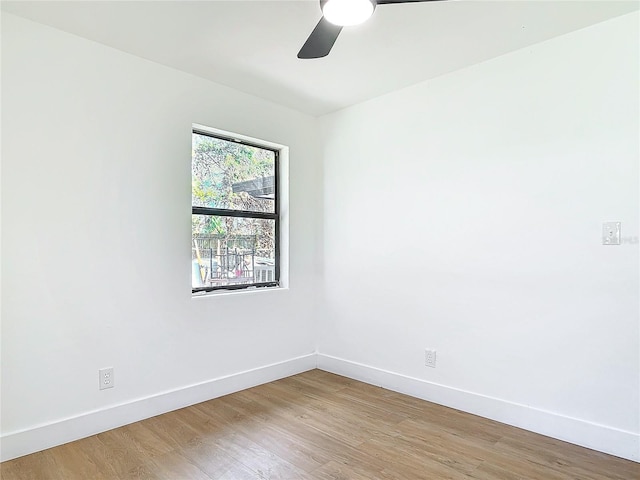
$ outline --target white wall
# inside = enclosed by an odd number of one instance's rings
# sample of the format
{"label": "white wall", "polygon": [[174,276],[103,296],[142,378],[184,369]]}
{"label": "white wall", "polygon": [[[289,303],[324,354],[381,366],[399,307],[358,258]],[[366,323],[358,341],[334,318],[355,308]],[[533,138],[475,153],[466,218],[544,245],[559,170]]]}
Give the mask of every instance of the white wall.
{"label": "white wall", "polygon": [[[319,366],[640,461],[640,400],[638,230],[639,205],[638,14],[630,14],[373,100],[323,117],[325,217],[324,230],[326,307],[319,334]],[[625,244],[613,247],[600,244],[603,221],[621,221]],[[424,348],[437,348],[437,369],[424,367]]]}
{"label": "white wall", "polygon": [[[268,102],[11,15],[2,14],[2,427],[4,459],[48,444],[42,438],[59,441],[90,433],[86,428],[105,429],[220,392],[315,366],[314,313],[317,309],[318,217],[310,213],[321,209],[320,169],[316,151],[315,119]],[[190,172],[192,122],[290,146],[290,289],[192,299],[190,280]],[[115,366],[116,388],[98,392],[98,368]],[[231,386],[216,390],[214,379],[258,368],[258,373]],[[69,424],[62,420],[88,417],[88,421]],[[44,425],[46,431],[31,437],[27,434]],[[280,367],[259,369],[283,361]]]}

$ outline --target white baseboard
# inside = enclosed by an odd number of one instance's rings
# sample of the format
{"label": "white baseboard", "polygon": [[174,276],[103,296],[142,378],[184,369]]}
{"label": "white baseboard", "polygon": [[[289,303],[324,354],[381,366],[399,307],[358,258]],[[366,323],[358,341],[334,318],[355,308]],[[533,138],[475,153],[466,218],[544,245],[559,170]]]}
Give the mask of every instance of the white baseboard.
{"label": "white baseboard", "polygon": [[622,430],[503,400],[430,382],[324,354],[318,353],[316,368],[439,404],[561,440],[634,461],[640,462],[640,434]]}
{"label": "white baseboard", "polygon": [[0,438],[0,461],[4,461],[53,447],[171,411],[276,380],[316,368],[316,354],[316,353],[214,379],[201,383],[120,404],[16,432],[5,434]]}
{"label": "white baseboard", "polygon": [[16,432],[11,432],[0,437],[0,462],[63,444],[174,410],[317,368],[436,403],[495,420],[507,424],[627,459],[640,462],[640,434],[622,430],[499,399],[438,384],[327,355],[314,353],[201,383],[120,404]]}

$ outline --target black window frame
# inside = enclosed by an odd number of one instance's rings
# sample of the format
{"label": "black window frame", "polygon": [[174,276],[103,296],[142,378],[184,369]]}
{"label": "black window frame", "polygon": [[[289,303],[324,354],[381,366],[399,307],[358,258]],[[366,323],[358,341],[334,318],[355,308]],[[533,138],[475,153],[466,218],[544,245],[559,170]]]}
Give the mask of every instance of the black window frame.
{"label": "black window frame", "polygon": [[[192,287],[192,294],[226,290],[239,290],[255,288],[280,287],[280,202],[279,198],[280,150],[276,148],[233,137],[210,132],[193,127],[192,134],[202,135],[217,139],[270,151],[274,153],[274,212],[258,212],[242,210],[226,209],[196,206],[192,206],[192,215],[203,215],[258,219],[267,219],[275,221],[275,266],[274,281],[268,282],[197,287]],[[193,177],[193,165],[192,167],[192,179]]]}

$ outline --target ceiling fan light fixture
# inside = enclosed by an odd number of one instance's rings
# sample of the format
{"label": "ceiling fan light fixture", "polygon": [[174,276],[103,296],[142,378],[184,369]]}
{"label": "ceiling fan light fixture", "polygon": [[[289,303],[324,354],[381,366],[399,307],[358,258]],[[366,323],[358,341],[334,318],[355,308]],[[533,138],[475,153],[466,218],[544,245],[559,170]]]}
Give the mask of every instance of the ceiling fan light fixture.
{"label": "ceiling fan light fixture", "polygon": [[321,6],[325,19],[332,24],[340,26],[351,26],[360,24],[367,20],[372,14],[375,8],[375,1],[369,0],[327,0],[321,2]]}

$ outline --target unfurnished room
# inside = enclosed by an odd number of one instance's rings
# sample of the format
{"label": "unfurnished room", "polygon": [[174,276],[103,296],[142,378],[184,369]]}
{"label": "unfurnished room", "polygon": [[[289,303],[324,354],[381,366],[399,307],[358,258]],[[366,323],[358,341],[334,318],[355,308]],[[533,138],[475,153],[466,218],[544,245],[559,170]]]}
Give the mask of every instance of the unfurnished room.
{"label": "unfurnished room", "polygon": [[640,2],[636,0],[427,0],[39,1],[1,0],[0,477],[4,480],[162,479],[167,480],[443,480],[640,480]]}

